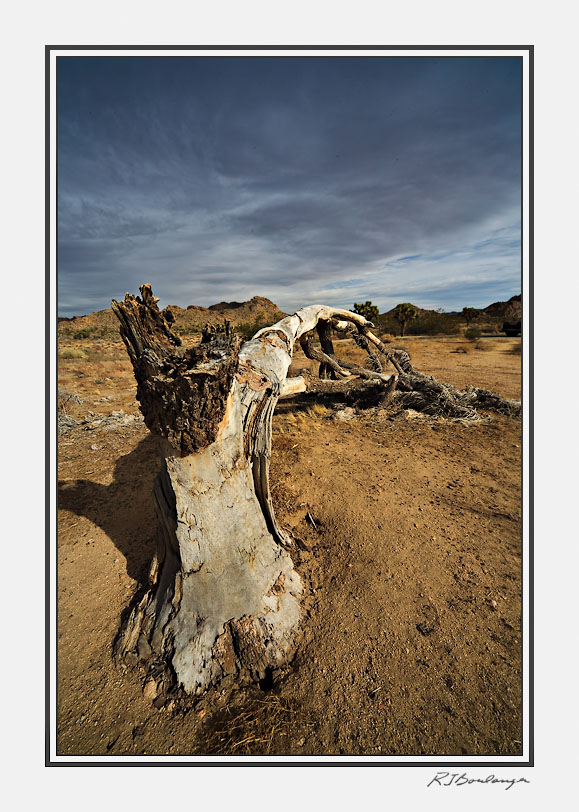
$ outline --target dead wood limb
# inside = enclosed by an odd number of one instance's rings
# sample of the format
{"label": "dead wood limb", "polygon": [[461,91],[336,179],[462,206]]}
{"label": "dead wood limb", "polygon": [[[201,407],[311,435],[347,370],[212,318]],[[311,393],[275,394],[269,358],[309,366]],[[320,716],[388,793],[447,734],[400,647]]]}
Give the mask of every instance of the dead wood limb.
{"label": "dead wood limb", "polygon": [[[385,346],[371,331],[369,322],[357,314],[320,305],[309,306],[261,331],[242,345],[229,325],[205,329],[200,346],[186,350],[159,308],[149,285],[141,287],[141,297],[126,295],[124,302],[112,302],[137,380],[137,394],[146,424],[157,437],[163,462],[153,493],[159,521],[159,546],[150,570],[150,588],[135,605],[115,644],[116,657],[126,662],[143,662],[162,691],[173,681],[194,694],[228,680],[243,682],[261,680],[286,665],[294,653],[299,625],[302,585],[287,549],[293,541],[277,524],[269,489],[272,418],[278,398],[300,392],[321,397],[343,397],[379,405],[389,399],[431,413],[474,419],[476,406],[507,410],[504,399],[483,390],[462,392],[415,372],[405,350]],[[331,322],[352,324],[383,358],[373,371],[335,358],[330,332]],[[299,341],[309,357],[320,361],[325,380],[306,375],[287,380],[295,342]],[[317,328],[323,350],[314,349],[308,335]],[[392,362],[399,373],[386,376],[385,363]]]}
{"label": "dead wood limb", "polygon": [[321,362],[320,371],[323,365],[332,369],[339,377],[346,377],[354,375],[369,379],[382,380],[385,386],[388,382],[390,376],[385,375],[380,371],[369,370],[357,364],[340,359],[339,361],[335,356],[319,350],[313,346],[310,335],[305,334],[300,337],[300,344],[306,356],[313,360],[317,360]]}
{"label": "dead wood limb", "polygon": [[[334,374],[334,378],[340,377],[342,378],[350,376],[350,373],[332,356],[323,351],[318,350],[313,346],[310,335],[305,334],[300,337],[300,345],[305,355],[312,360],[316,360],[320,362],[320,373],[330,369]],[[328,378],[327,374],[320,374],[320,378]]]}
{"label": "dead wood limb", "polygon": [[302,386],[302,382],[285,383],[295,340],[337,315],[365,326],[363,317],[323,306],[310,306],[261,331],[242,345],[228,326],[205,330],[200,346],[185,351],[158,307],[149,285],[141,287],[141,297],[129,296],[111,306],[121,322],[121,333],[131,359],[138,385],[137,394],[147,426],[158,436],[163,463],[153,494],[159,519],[159,547],[150,571],[150,587],[134,607],[116,642],[115,654],[123,662],[143,662],[163,691],[172,678],[188,692],[197,693],[224,680],[257,681],[285,665],[293,655],[300,616],[301,581],[286,550],[292,539],[277,526],[269,489],[272,415],[279,396]]}
{"label": "dead wood limb", "polygon": [[[334,358],[335,354],[331,334],[331,329],[330,322],[325,320],[317,322],[316,329],[318,334],[322,351],[326,357]],[[335,369],[326,361],[322,361],[319,370],[319,377],[322,379],[328,378],[333,380],[338,378]]]}

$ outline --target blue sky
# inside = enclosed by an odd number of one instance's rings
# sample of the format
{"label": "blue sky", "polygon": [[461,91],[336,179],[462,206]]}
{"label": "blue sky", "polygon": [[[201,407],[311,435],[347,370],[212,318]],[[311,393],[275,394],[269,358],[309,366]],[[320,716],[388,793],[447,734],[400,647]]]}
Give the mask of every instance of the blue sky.
{"label": "blue sky", "polygon": [[306,304],[319,303],[351,308],[355,301],[372,300],[382,312],[405,300],[426,308],[482,307],[520,292],[521,105],[520,59],[512,57],[294,57],[61,57],[58,61],[58,272],[60,316],[79,315],[108,307],[111,301],[149,281],[162,305],[210,304],[265,295],[289,313]]}

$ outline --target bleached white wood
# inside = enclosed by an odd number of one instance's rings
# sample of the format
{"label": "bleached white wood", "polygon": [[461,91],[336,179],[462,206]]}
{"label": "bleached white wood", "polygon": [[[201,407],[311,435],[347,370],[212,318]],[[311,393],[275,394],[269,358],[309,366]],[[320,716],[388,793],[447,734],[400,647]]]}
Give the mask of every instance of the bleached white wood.
{"label": "bleached white wood", "polygon": [[[151,589],[133,610],[116,650],[153,664],[167,662],[180,685],[189,693],[198,693],[225,679],[256,680],[286,663],[293,655],[300,618],[301,580],[287,551],[293,540],[277,526],[269,489],[272,414],[278,399],[307,390],[305,377],[286,379],[296,340],[322,320],[338,319],[363,325],[369,323],[360,315],[322,305],[310,305],[264,329],[242,345],[222,417],[212,443],[191,453],[177,452],[166,439],[160,442],[165,464],[154,491],[165,542],[151,568]],[[140,324],[154,324],[153,330],[165,329],[156,312],[156,304],[145,289],[142,303],[130,298],[115,308],[124,320],[135,364],[150,342],[140,340]],[[219,376],[226,349],[215,351],[215,357],[183,373]]]}

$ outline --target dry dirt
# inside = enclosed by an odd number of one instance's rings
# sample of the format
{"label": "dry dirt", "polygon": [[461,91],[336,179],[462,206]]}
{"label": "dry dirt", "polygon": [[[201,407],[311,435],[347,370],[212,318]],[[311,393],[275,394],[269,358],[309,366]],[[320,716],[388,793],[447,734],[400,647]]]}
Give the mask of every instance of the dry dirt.
{"label": "dry dirt", "polygon": [[[145,582],[155,544],[156,522],[150,491],[159,465],[153,440],[139,417],[132,370],[121,342],[70,342],[60,343],[59,388],[83,398],[83,404],[71,398],[64,408],[80,423],[59,438],[58,631],[58,696],[57,737],[59,754],[221,754],[384,754],[521,754],[521,421],[497,416],[471,426],[424,419],[411,413],[393,420],[386,412],[359,414],[349,420],[337,419],[335,410],[281,404],[274,418],[272,490],[278,518],[301,541],[293,556],[309,593],[304,601],[303,634],[293,665],[278,684],[207,695],[200,700],[172,700],[157,708],[144,694],[141,673],[118,670],[110,653],[120,621],[139,585]],[[514,398],[520,397],[520,339],[481,339],[480,349],[457,338],[407,340],[415,368],[458,386],[477,385]],[[305,364],[296,352],[295,369]]]}

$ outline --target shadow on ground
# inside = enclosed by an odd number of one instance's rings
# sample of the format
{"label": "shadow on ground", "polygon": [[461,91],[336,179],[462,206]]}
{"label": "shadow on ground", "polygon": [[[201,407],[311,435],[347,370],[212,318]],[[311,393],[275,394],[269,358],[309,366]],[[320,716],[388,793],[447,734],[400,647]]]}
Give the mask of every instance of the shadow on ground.
{"label": "shadow on ground", "polygon": [[148,571],[156,546],[157,521],[151,492],[156,474],[160,465],[154,438],[150,434],[139,443],[132,452],[116,459],[112,484],[105,485],[87,480],[77,480],[72,488],[68,483],[59,482],[58,493],[58,507],[87,518],[105,532],[126,559],[127,574],[143,586],[147,582]]}

